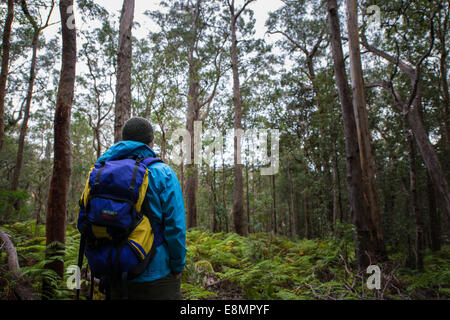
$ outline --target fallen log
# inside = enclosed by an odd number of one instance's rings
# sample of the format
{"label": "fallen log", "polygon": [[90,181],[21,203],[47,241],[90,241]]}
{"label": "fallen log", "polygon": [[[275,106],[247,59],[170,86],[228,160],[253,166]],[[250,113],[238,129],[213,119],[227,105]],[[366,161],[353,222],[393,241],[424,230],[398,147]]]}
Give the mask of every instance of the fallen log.
{"label": "fallen log", "polygon": [[9,238],[9,237],[4,231],[0,229],[0,239],[2,242],[0,246],[6,253],[8,258],[8,268],[10,272],[16,274],[20,274],[20,268],[17,255],[17,252],[13,244]]}
{"label": "fallen log", "polygon": [[22,276],[18,259],[17,252],[13,244],[8,235],[4,231],[0,229],[0,251],[3,250],[7,253],[8,268],[11,277],[16,283],[14,289],[14,293],[15,297],[19,300],[38,300],[40,299],[35,293],[30,283]]}

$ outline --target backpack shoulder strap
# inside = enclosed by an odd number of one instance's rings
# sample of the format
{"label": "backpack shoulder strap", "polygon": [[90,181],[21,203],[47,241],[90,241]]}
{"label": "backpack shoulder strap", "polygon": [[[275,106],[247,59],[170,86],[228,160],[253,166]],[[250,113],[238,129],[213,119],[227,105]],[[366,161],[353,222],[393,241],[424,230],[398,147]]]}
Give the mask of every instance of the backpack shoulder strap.
{"label": "backpack shoulder strap", "polygon": [[142,160],[142,163],[148,167],[149,167],[154,164],[157,163],[164,163],[161,159],[150,157],[148,158],[146,158]]}

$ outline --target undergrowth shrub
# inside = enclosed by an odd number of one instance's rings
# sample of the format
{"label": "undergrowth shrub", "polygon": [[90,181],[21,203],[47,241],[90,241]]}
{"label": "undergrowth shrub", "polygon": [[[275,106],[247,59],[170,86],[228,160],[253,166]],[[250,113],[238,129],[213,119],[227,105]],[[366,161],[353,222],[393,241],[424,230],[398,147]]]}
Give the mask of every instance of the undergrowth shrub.
{"label": "undergrowth shrub", "polygon": [[[450,246],[443,246],[441,251],[437,252],[426,251],[424,262],[424,272],[420,273],[405,266],[398,262],[406,260],[395,251],[390,253],[390,262],[380,265],[382,272],[382,290],[368,290],[365,285],[368,275],[357,270],[354,252],[353,238],[354,226],[338,224],[333,235],[326,239],[302,240],[293,241],[287,237],[265,233],[258,233],[243,237],[233,233],[212,233],[198,228],[187,231],[187,247],[186,266],[182,276],[182,291],[184,299],[280,299],[284,300],[311,299],[450,299]],[[37,237],[35,221],[26,221],[0,226],[10,236],[16,247],[22,272],[31,282],[35,291],[40,294],[43,279],[56,286],[56,299],[73,299],[76,291],[67,289],[66,282],[71,274],[67,272],[62,280],[52,271],[44,267],[52,260],[45,257],[46,243],[44,226],[38,226]],[[67,225],[64,255],[53,259],[63,259],[65,270],[77,263],[80,235],[72,225]],[[15,284],[7,275],[6,253],[0,251],[0,282],[1,286],[0,299],[7,299]],[[83,268],[82,286],[89,287]],[[101,294],[96,294],[96,298],[101,298]]]}

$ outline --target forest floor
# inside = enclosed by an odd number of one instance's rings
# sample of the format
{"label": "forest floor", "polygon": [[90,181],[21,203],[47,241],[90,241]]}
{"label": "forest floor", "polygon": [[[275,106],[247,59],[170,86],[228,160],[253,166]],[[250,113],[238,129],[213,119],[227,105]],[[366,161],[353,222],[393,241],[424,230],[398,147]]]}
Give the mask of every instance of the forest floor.
{"label": "forest floor", "polygon": [[[371,274],[356,271],[350,226],[343,226],[340,236],[322,240],[300,240],[294,241],[282,236],[275,236],[269,233],[258,233],[243,237],[233,233],[213,233],[198,229],[190,230],[187,235],[187,248],[186,266],[182,279],[183,299],[201,300],[206,299],[274,299],[291,300],[322,299],[326,300],[345,299],[450,299],[450,246],[443,246],[441,250],[433,253],[427,250],[424,261],[425,267],[423,273],[407,267],[407,255],[389,248],[391,261],[379,265],[381,272],[381,289],[368,289],[367,281]],[[46,263],[44,254],[45,250],[44,226],[39,226],[37,232],[33,221],[26,221],[0,226],[9,235],[16,247],[23,277],[27,279],[36,292],[40,292],[40,286],[44,277],[54,281],[54,275],[43,267]],[[10,277],[7,271],[6,253],[1,251],[0,262],[0,300],[16,299],[13,293],[17,282]],[[74,227],[68,226],[66,238],[65,267],[76,265],[80,235]],[[58,283],[58,299],[74,299],[74,291],[67,288],[66,281],[72,275],[68,272],[64,280]],[[83,280],[82,287],[87,291],[88,283]],[[96,291],[95,299],[101,299],[102,295]]]}

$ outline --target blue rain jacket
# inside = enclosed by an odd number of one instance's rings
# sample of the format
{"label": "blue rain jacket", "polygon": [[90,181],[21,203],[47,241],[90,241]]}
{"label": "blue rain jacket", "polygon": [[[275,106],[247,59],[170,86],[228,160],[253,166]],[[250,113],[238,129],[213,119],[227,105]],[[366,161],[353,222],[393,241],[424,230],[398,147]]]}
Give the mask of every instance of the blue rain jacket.
{"label": "blue rain jacket", "polygon": [[[149,184],[147,192],[147,196],[152,212],[151,223],[164,224],[164,236],[165,242],[157,248],[155,256],[144,273],[132,282],[147,282],[152,281],[166,277],[170,273],[178,274],[182,272],[185,266],[186,244],[185,210],[183,197],[180,185],[177,176],[171,167],[163,163],[155,163],[149,167]],[[131,156],[156,157],[155,153],[149,146],[139,142],[131,141],[120,141],[105,152],[98,160],[98,162],[112,160]]]}

